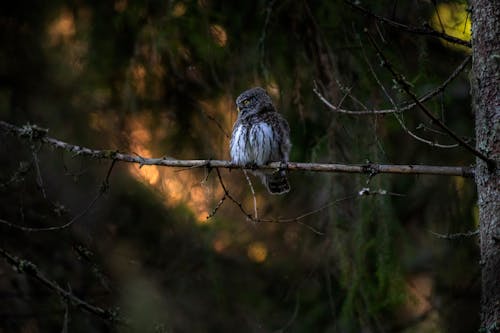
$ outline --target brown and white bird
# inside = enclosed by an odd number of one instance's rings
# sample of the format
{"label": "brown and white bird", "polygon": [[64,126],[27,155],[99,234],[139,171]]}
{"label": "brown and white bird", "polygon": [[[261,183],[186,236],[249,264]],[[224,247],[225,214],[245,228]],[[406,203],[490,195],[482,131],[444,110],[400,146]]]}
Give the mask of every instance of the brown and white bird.
{"label": "brown and white bird", "polygon": [[[236,100],[236,104],[239,112],[238,117],[234,125],[230,145],[230,155],[233,163],[241,165],[264,165],[270,162],[288,162],[291,147],[290,138],[290,130],[287,121],[276,111],[271,98],[263,88],[257,87],[244,91]],[[290,189],[285,170],[268,171],[258,170],[253,173],[261,178],[262,182],[271,194],[282,194],[287,193]]]}

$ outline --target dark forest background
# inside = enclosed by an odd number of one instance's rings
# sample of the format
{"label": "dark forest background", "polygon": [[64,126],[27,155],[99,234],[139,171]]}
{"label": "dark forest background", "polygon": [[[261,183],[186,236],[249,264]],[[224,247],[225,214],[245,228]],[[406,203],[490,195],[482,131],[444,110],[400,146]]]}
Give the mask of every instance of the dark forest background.
{"label": "dark forest background", "polygon": [[[0,137],[0,220],[36,228],[62,225],[85,211],[70,227],[50,232],[28,232],[0,224],[0,247],[37,265],[40,271],[88,303],[116,311],[131,324],[125,328],[69,305],[51,290],[2,261],[0,265],[0,332],[237,332],[473,332],[479,325],[479,261],[476,237],[448,239],[438,236],[466,232],[478,228],[474,181],[460,177],[400,175],[363,175],[296,172],[289,174],[292,191],[283,196],[269,196],[256,178],[252,178],[260,216],[288,218],[315,211],[296,223],[254,223],[246,219],[236,205],[226,200],[209,219],[224,193],[214,172],[202,169],[178,169],[117,163],[110,174],[108,191],[88,210],[110,167],[110,161],[96,161],[3,133]],[[453,165],[468,166],[474,162],[473,156],[459,148],[443,149],[413,139],[407,130],[433,142],[453,144],[415,109],[387,115],[352,115],[333,112],[312,92],[315,84],[327,101],[350,110],[394,108],[380,84],[399,105],[409,100],[384,68],[367,38],[365,28],[419,96],[440,86],[470,54],[469,50],[433,37],[410,33],[386,25],[343,1],[139,1],[77,1],[3,2],[0,6],[0,119],[19,126],[29,123],[49,129],[48,135],[73,144],[152,157],[168,156],[179,159],[228,159],[228,138],[237,115],[233,101],[242,91],[254,86],[265,87],[291,126],[292,161],[311,162]],[[465,1],[386,1],[357,2],[374,13],[417,28],[427,21],[434,29],[464,39],[471,37]],[[426,105],[442,120],[468,141],[473,137],[473,115],[470,107],[468,67]],[[220,170],[226,186],[250,213],[253,209],[253,195],[241,171]],[[380,194],[359,197],[359,190],[368,187]]]}

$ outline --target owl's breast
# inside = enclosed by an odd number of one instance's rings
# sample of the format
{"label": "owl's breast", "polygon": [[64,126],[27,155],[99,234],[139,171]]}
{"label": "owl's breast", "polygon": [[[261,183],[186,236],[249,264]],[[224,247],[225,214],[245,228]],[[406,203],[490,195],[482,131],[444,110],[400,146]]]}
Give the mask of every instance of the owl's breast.
{"label": "owl's breast", "polygon": [[245,164],[250,162],[250,157],[247,150],[247,134],[248,130],[247,126],[241,124],[234,127],[233,130],[230,145],[230,154],[232,162],[239,164]]}
{"label": "owl's breast", "polygon": [[279,149],[277,145],[272,127],[267,122],[259,122],[251,125],[238,124],[233,130],[230,146],[230,153],[233,163],[242,164],[254,163],[260,165],[265,164],[274,159],[272,157]]}

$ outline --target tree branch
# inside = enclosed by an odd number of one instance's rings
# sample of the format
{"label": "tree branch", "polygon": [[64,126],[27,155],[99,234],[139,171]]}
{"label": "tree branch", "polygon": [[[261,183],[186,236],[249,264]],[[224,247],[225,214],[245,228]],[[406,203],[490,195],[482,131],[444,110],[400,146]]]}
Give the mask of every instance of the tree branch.
{"label": "tree branch", "polygon": [[114,160],[118,162],[136,163],[141,166],[152,165],[169,167],[200,168],[253,169],[284,169],[288,171],[303,171],[318,172],[341,173],[357,173],[369,175],[384,174],[442,175],[447,176],[452,176],[473,177],[473,168],[464,166],[441,166],[419,165],[388,165],[371,163],[361,164],[320,163],[280,162],[274,162],[267,165],[257,166],[241,166],[225,160],[179,160],[166,157],[160,158],[147,158],[135,155],[126,154],[111,150],[98,150],[72,144],[47,136],[48,130],[39,127],[35,125],[26,125],[19,127],[0,120],[0,132],[9,133],[13,134],[22,139],[39,141],[54,148],[63,150],[72,153],[76,156],[82,156],[94,159],[101,159]]}
{"label": "tree branch", "polygon": [[477,157],[483,160],[491,167],[495,168],[495,162],[482,153],[477,150],[461,138],[446,125],[437,118],[432,113],[423,103],[419,101],[418,97],[412,92],[410,83],[399,73],[395,70],[367,30],[365,28],[365,31],[370,41],[380,58],[383,66],[392,74],[393,78],[407,95],[416,103],[419,108],[433,123],[439,127],[451,137],[458,142],[459,145],[463,147]]}
{"label": "tree branch", "polygon": [[88,303],[75,295],[70,291],[64,289],[54,281],[48,278],[31,262],[27,260],[21,259],[11,254],[4,249],[0,247],[0,256],[4,257],[5,261],[13,267],[17,271],[33,278],[56,293],[65,300],[69,301],[73,305],[99,317],[104,320],[125,325],[127,324],[124,320],[119,318],[118,314],[115,310],[104,309]]}
{"label": "tree branch", "polygon": [[[316,82],[313,82],[313,92],[316,94],[323,104],[333,111],[335,112],[353,115],[380,115],[396,113],[400,113],[411,109],[418,105],[415,102],[407,103],[396,108],[388,109],[382,109],[378,110],[374,109],[370,110],[352,110],[344,109],[339,106],[336,106],[329,102],[320,92]],[[472,56],[467,56],[462,62],[444,82],[440,85],[434,89],[421,96],[418,100],[422,103],[432,98],[442,92],[449,84],[453,80],[463,71],[466,66],[471,60]],[[348,94],[344,95],[347,96]]]}
{"label": "tree branch", "polygon": [[376,14],[367,9],[352,2],[348,0],[344,0],[348,5],[357,10],[383,23],[403,31],[409,32],[414,34],[431,36],[442,39],[448,42],[465,46],[471,49],[471,42],[467,41],[454,37],[442,32],[435,30],[426,23],[423,28],[411,26],[394,21]]}
{"label": "tree branch", "polygon": [[52,231],[61,230],[69,227],[77,221],[88,213],[99,199],[108,191],[109,185],[109,179],[113,168],[117,160],[113,160],[107,173],[105,178],[100,187],[98,192],[86,208],[81,212],[62,225],[58,226],[42,227],[31,227],[18,225],[2,219],[0,217],[0,223],[9,227],[15,229],[27,232],[37,232]]}

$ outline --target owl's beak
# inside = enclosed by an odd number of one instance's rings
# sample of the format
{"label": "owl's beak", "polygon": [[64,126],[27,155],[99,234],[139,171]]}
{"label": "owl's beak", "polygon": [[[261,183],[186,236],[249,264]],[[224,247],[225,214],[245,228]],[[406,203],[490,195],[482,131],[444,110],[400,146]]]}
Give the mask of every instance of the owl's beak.
{"label": "owl's beak", "polygon": [[237,109],[238,113],[240,113],[240,108],[238,106]]}

